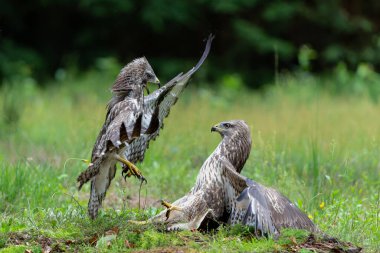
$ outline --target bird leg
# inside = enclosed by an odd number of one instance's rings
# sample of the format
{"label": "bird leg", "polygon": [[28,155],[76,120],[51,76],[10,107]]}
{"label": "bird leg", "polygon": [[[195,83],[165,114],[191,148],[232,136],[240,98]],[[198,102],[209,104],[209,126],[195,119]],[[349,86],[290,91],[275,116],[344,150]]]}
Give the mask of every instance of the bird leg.
{"label": "bird leg", "polygon": [[183,212],[183,208],[175,206],[170,203],[167,202],[163,200],[161,200],[161,205],[165,206],[167,209],[166,215],[166,219],[168,219],[170,216],[170,212],[174,210],[180,211]]}
{"label": "bird leg", "polygon": [[129,170],[130,171],[126,172],[126,176],[130,176],[133,175],[142,181],[148,182],[147,181],[143,176],[139,169],[132,163],[126,159],[117,154],[114,154],[114,158],[118,161],[126,165],[126,166]]}
{"label": "bird leg", "polygon": [[144,225],[152,223],[151,220],[140,221],[132,220],[128,220],[127,222],[132,224],[139,225]]}
{"label": "bird leg", "polygon": [[193,219],[186,223],[179,223],[173,224],[167,227],[167,230],[170,231],[174,231],[189,230],[193,232],[195,232],[200,226],[202,222],[205,218],[208,213],[212,212],[211,208],[205,211],[207,212],[202,212],[197,214]]}

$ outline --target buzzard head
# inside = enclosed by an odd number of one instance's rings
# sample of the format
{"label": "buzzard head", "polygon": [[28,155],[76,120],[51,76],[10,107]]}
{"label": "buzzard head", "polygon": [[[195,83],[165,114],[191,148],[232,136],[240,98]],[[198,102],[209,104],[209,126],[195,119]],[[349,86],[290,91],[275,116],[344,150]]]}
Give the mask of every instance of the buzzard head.
{"label": "buzzard head", "polygon": [[242,120],[232,120],[228,121],[222,122],[212,127],[211,131],[219,132],[223,139],[220,144],[220,148],[218,152],[227,158],[235,168],[237,172],[240,172],[249,156],[251,149],[251,139],[250,130],[247,124]]}
{"label": "buzzard head", "polygon": [[233,120],[229,121],[225,121],[215,125],[211,128],[211,132],[218,132],[223,137],[232,137],[236,135],[241,135],[241,134],[245,135],[250,136],[250,131],[248,125],[242,120]]}
{"label": "buzzard head", "polygon": [[141,94],[144,88],[149,92],[147,87],[147,83],[154,83],[160,86],[160,82],[149,63],[145,57],[141,57],[134,60],[125,66],[120,72],[112,88],[112,92],[118,94],[128,94],[132,91],[134,93]]}

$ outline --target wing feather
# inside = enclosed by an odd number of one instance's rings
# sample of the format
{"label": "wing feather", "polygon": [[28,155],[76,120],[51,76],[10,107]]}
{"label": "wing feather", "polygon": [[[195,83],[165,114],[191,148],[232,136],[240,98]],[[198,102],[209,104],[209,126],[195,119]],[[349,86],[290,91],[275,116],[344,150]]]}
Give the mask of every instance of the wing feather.
{"label": "wing feather", "polygon": [[[114,148],[119,148],[123,143],[127,143],[131,141],[133,137],[140,133],[141,129],[141,113],[136,106],[137,104],[134,100],[124,100],[114,104],[112,108],[109,109],[106,120],[96,140],[91,157],[91,162],[87,169],[80,174],[77,179],[79,189],[86,183],[93,178],[103,169],[108,170],[110,166],[104,166],[104,164],[107,160],[107,153]],[[109,185],[109,184],[101,190],[98,189],[98,193],[101,194],[105,193]]]}
{"label": "wing feather", "polygon": [[120,102],[114,106],[111,110],[109,117],[113,116],[112,119],[106,118],[109,123],[102,137],[102,143],[108,144],[106,143],[111,140],[112,145],[117,148],[124,142],[129,142],[137,136],[140,136],[141,128],[142,114],[140,110],[136,106],[138,102],[133,99],[128,99]]}
{"label": "wing feather", "polygon": [[304,213],[297,207],[287,198],[283,195],[274,189],[261,186],[263,187],[263,192],[269,204],[269,206],[272,216],[272,218],[277,229],[284,228],[290,228],[305,229],[314,232],[318,230],[314,223],[309,219],[305,213]]}
{"label": "wing feather", "polygon": [[142,118],[142,134],[131,143],[126,145],[127,147],[125,153],[127,159],[134,163],[144,160],[145,151],[148,149],[150,140],[155,140],[164,125],[164,119],[169,115],[171,107],[176,103],[179,97],[187,85],[190,78],[201,66],[207,57],[210,50],[212,41],[214,37],[210,35],[207,41],[205,49],[202,56],[196,65],[185,74],[180,73],[165,85],[151,94],[144,97],[144,114]]}
{"label": "wing feather", "polygon": [[317,229],[313,222],[288,199],[277,191],[259,184],[241,175],[229,166],[225,166],[223,173],[223,175],[227,178],[226,183],[227,192],[235,192],[237,195],[229,195],[229,201],[232,202],[231,207],[231,213],[229,223],[234,224],[241,224],[254,227],[255,231],[264,234],[278,234],[282,228],[290,228],[305,229],[311,231],[317,231]]}

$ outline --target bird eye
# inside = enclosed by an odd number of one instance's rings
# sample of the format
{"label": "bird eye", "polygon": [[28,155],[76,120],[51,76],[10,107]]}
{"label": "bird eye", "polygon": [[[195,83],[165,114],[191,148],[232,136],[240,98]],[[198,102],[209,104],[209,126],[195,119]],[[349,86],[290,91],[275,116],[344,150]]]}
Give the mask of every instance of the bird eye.
{"label": "bird eye", "polygon": [[146,75],[147,73],[147,78],[150,79],[154,78],[153,77],[153,75],[151,73],[147,72]]}
{"label": "bird eye", "polygon": [[226,123],[225,122],[224,127],[228,129],[229,128],[233,125],[230,125],[232,124]]}

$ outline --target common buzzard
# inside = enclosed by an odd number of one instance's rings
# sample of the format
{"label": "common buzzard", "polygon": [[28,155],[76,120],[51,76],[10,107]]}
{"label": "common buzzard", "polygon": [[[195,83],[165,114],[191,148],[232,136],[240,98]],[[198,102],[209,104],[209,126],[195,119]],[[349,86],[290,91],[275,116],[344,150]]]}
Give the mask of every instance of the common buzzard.
{"label": "common buzzard", "polygon": [[205,218],[210,218],[219,222],[226,222],[230,224],[241,224],[251,226],[258,235],[278,234],[282,228],[290,228],[305,229],[311,231],[317,231],[316,227],[311,220],[283,195],[274,189],[266,187],[254,181],[239,174],[249,156],[251,148],[251,139],[249,127],[243,120],[232,120],[215,125],[211,130],[221,134],[222,140],[216,149],[203,164],[197,177],[195,185],[188,194],[171,204],[164,201],[162,202],[168,209],[147,221],[149,222],[166,224],[168,230],[189,230],[198,229]]}
{"label": "common buzzard", "polygon": [[210,35],[207,42],[205,51],[196,66],[186,73],[178,75],[165,85],[154,92],[144,97],[143,90],[148,82],[158,83],[158,80],[149,64],[145,58],[139,58],[130,63],[122,69],[112,88],[113,96],[108,105],[107,113],[105,122],[99,134],[92,151],[91,162],[87,169],[78,176],[77,180],[79,183],[79,190],[87,181],[92,180],[90,198],[88,205],[88,211],[91,218],[95,218],[112,180],[115,177],[117,160],[123,164],[123,173],[127,176],[133,175],[142,180],[146,181],[134,163],[142,161],[150,140],[155,139],[158,135],[160,130],[163,126],[163,120],[169,113],[171,106],[175,104],[179,96],[186,86],[189,79],[199,68],[207,57],[214,37]]}

